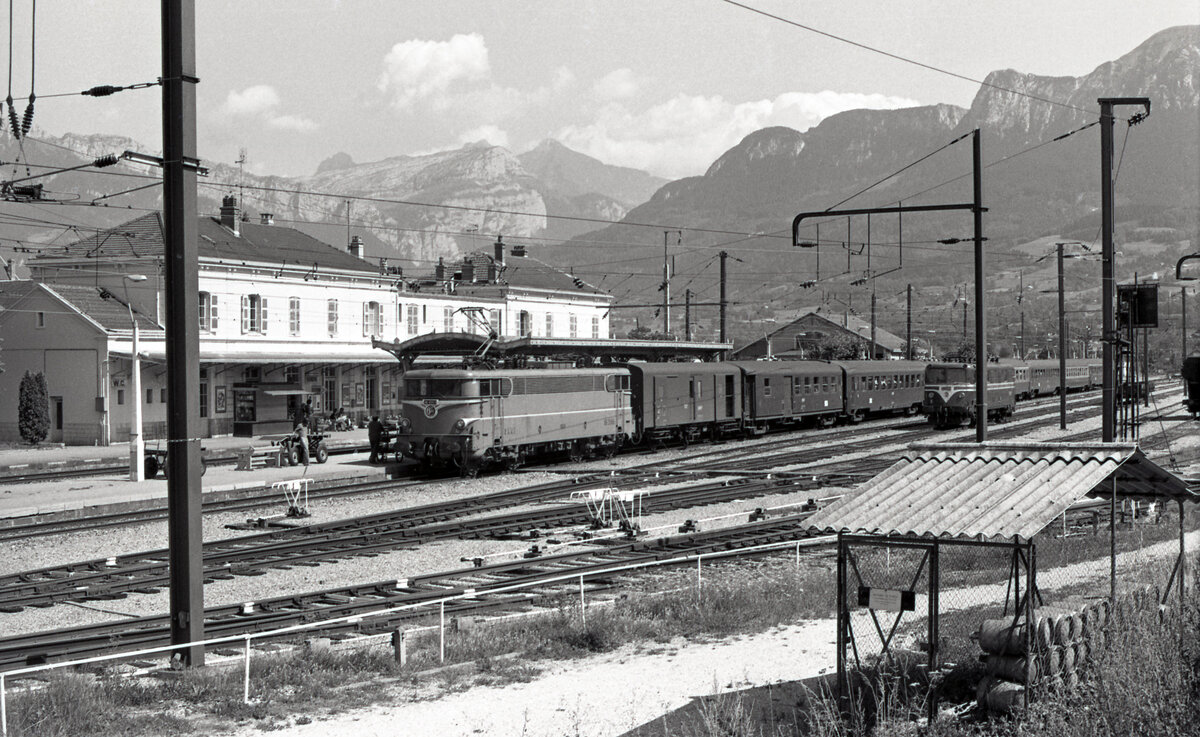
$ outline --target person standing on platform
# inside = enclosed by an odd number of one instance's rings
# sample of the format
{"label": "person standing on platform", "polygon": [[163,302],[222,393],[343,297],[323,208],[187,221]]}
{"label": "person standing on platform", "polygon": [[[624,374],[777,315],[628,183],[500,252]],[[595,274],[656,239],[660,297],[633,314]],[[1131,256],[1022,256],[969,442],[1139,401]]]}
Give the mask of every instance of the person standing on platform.
{"label": "person standing on platform", "polygon": [[371,452],[369,462],[373,465],[386,456],[386,450],[381,448],[383,432],[383,426],[378,415],[373,415],[368,425],[368,435]]}
{"label": "person standing on platform", "polygon": [[309,464],[308,433],[308,425],[298,420],[294,429],[294,442],[298,452],[300,462],[307,468]]}
{"label": "person standing on platform", "polygon": [[310,397],[306,402],[301,405],[298,412],[298,422],[311,430],[311,425],[313,416],[312,411],[312,400]]}

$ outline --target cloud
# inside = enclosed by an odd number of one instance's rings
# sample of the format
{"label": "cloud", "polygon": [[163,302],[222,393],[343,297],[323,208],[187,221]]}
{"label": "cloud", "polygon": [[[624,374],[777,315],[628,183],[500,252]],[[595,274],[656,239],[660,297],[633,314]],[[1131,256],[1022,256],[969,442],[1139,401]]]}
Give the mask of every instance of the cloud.
{"label": "cloud", "polygon": [[277,91],[271,85],[256,85],[247,88],[243,91],[231,90],[228,95],[223,107],[226,113],[232,115],[258,115],[278,106],[280,101]]}
{"label": "cloud", "polygon": [[770,126],[786,126],[805,131],[832,114],[858,108],[891,109],[918,105],[918,101],[885,95],[823,91],[816,93],[787,92],[770,99],[733,103],[720,96],[677,95],[669,100],[639,111],[632,110],[623,103],[611,102],[603,107],[589,124],[564,126],[555,136],[564,144],[612,164],[637,167],[669,178],[700,174],[717,158],[751,132]]}
{"label": "cloud", "polygon": [[281,101],[278,92],[271,85],[255,85],[240,91],[232,90],[228,93],[225,103],[220,107],[224,117],[256,118],[269,128],[286,131],[305,132],[316,129],[319,125],[310,119],[290,114],[282,114],[277,111]]}
{"label": "cloud", "polygon": [[318,127],[317,123],[309,119],[292,115],[286,114],[268,118],[267,123],[268,126],[276,129],[300,132],[305,132],[313,130]]}
{"label": "cloud", "polygon": [[639,84],[632,70],[628,68],[620,68],[609,73],[595,82],[593,86],[594,93],[602,100],[616,100],[629,98],[636,94],[639,88]]}
{"label": "cloud", "polygon": [[379,89],[389,97],[392,106],[398,109],[406,109],[418,100],[442,96],[457,83],[485,81],[490,77],[490,65],[488,51],[481,34],[455,34],[447,41],[413,40],[396,43],[384,58],[384,70],[378,82]]}
{"label": "cloud", "polygon": [[463,144],[474,143],[480,141],[485,141],[494,146],[502,146],[507,147],[509,144],[509,136],[507,132],[491,124],[485,124],[462,133],[458,138],[459,142]]}

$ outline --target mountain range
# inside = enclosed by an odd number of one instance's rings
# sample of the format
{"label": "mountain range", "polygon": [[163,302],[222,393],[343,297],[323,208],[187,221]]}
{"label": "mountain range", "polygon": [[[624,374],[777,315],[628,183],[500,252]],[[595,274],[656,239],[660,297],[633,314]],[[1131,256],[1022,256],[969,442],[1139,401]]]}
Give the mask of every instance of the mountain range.
{"label": "mountain range", "polygon": [[[903,269],[875,285],[892,328],[899,327],[905,282],[918,285],[930,311],[960,305],[972,282],[970,244],[947,246],[936,241],[972,235],[970,214],[928,214],[862,218],[834,220],[821,227],[820,279],[810,292],[797,285],[817,278],[817,249],[791,249],[791,218],[802,211],[908,204],[946,204],[972,201],[971,130],[981,129],[982,177],[990,287],[1013,291],[1006,303],[1015,307],[1019,279],[1034,283],[1052,273],[1053,261],[1037,261],[1059,240],[1098,241],[1100,220],[1100,146],[1098,125],[1071,133],[1099,119],[1097,97],[1150,97],[1152,114],[1135,127],[1125,122],[1141,108],[1123,105],[1116,113],[1118,243],[1124,249],[1122,279],[1163,270],[1198,242],[1197,205],[1200,200],[1200,25],[1162,30],[1130,52],[1082,77],[1049,77],[1004,70],[989,73],[968,109],[943,104],[896,110],[853,110],[830,116],[806,132],[776,126],[754,132],[717,159],[703,175],[669,182],[617,224],[554,248],[546,257],[592,280],[606,280],[605,266],[589,267],[592,262],[619,263],[646,276],[622,281],[652,303],[662,272],[663,229],[683,228],[682,245],[670,238],[676,273],[674,302],[687,282],[705,299],[713,298],[717,272],[712,260],[719,247],[745,262],[730,264],[730,289],[736,318],[748,321],[794,308],[824,304],[828,310],[866,315],[872,285],[849,283],[900,267],[900,240],[904,240]],[[816,241],[816,228],[805,228],[801,237]]]}
{"label": "mountain range", "polygon": [[[968,109],[944,104],[894,110],[853,110],[830,116],[805,132],[776,126],[753,132],[714,161],[704,174],[668,182],[638,170],[607,165],[550,139],[522,154],[481,142],[453,150],[359,163],[343,152],[328,157],[310,177],[260,176],[217,162],[199,187],[201,212],[215,212],[224,194],[239,194],[245,211],[274,213],[276,220],[338,245],[347,239],[347,219],[367,241],[367,255],[396,259],[426,271],[435,259],[487,248],[497,235],[537,247],[538,256],[574,269],[577,275],[632,302],[655,302],[662,269],[663,230],[675,262],[675,296],[690,288],[709,302],[716,294],[715,252],[729,251],[733,319],[752,322],[806,305],[863,313],[868,287],[848,283],[905,267],[875,281],[882,308],[893,320],[904,283],[917,284],[931,320],[959,303],[969,287],[971,262],[967,246],[945,246],[936,241],[970,236],[969,214],[863,218],[824,223],[818,249],[791,248],[790,219],[802,210],[970,201],[971,131],[981,129],[986,236],[992,288],[1016,292],[1020,280],[1037,284],[1053,265],[1039,260],[1056,239],[1095,243],[1099,226],[1099,141],[1097,121],[1098,97],[1148,96],[1153,106],[1149,118],[1134,127],[1126,122],[1137,108],[1121,107],[1115,131],[1118,152],[1117,213],[1124,268],[1158,272],[1197,244],[1200,194],[1200,25],[1162,30],[1131,51],[1081,77],[1049,77],[1002,69],[988,75]],[[103,228],[162,205],[156,188],[130,191],[156,170],[124,163],[101,171],[68,172],[44,178],[48,196],[97,206],[74,208],[59,228],[23,229],[14,237],[21,241],[72,241],[71,223]],[[73,167],[89,158],[130,149],[153,153],[155,147],[112,136],[70,134],[19,143],[0,135],[0,157],[51,167]],[[7,203],[11,217],[48,221],[44,204]],[[9,165],[6,178],[25,176],[23,164]],[[1093,295],[1081,288],[1079,299],[1089,305]],[[711,335],[715,321],[709,315],[703,327]],[[796,285],[815,280],[811,292]]]}

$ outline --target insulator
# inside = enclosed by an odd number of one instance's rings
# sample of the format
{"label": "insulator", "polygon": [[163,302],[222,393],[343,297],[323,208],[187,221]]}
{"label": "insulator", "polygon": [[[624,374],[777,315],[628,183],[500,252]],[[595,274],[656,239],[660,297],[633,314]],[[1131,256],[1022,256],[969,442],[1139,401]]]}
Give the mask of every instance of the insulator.
{"label": "insulator", "polygon": [[6,102],[8,109],[8,116],[11,131],[15,139],[20,139],[21,133],[18,117],[13,103],[13,99],[11,95],[6,98]]}
{"label": "insulator", "polygon": [[111,95],[123,89],[124,88],[112,85],[99,85],[84,91],[80,94],[99,97]]}
{"label": "insulator", "polygon": [[116,164],[118,160],[117,156],[113,154],[109,154],[97,159],[93,162],[93,166],[97,168],[102,168]]}
{"label": "insulator", "polygon": [[35,96],[31,94],[25,110],[21,126],[22,135],[27,135],[31,127],[34,116],[35,109],[34,111]]}

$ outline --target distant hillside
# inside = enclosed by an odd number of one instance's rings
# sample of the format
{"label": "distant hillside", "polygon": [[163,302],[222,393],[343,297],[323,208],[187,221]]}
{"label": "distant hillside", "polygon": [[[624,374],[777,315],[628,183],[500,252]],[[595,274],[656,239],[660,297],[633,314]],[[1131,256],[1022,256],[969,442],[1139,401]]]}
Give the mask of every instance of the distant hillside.
{"label": "distant hillside", "polygon": [[[392,258],[426,269],[440,257],[453,258],[466,251],[489,248],[496,235],[565,239],[591,228],[590,224],[546,218],[550,215],[619,220],[663,181],[633,169],[609,166],[556,143],[546,142],[522,156],[546,178],[530,172],[520,158],[504,148],[476,142],[454,150],[418,156],[397,156],[374,162],[357,163],[346,153],[335,154],[323,162],[312,177],[290,178],[245,174],[229,164],[210,164],[211,172],[199,188],[200,211],[215,213],[224,194],[241,192],[243,209],[253,216],[263,212],[274,213],[277,222],[299,228],[337,245],[345,240],[346,201],[315,194],[292,194],[298,190],[371,198],[349,205],[354,233],[365,236],[368,255]],[[43,143],[26,140],[26,155],[40,164],[68,167],[102,155],[131,149],[149,153],[156,148],[113,136],[69,134]],[[88,200],[130,188],[120,172],[158,173],[154,170],[122,164],[102,172],[73,172],[46,178],[46,187]],[[80,211],[84,221],[103,228],[142,211],[161,207],[161,196],[156,188],[102,200],[99,208]],[[0,147],[8,161],[18,158],[17,142],[4,135]],[[45,224],[22,235],[46,241],[55,231]],[[110,212],[118,208],[132,208],[134,214]],[[212,182],[230,183],[225,187],[203,186]]]}
{"label": "distant hillside", "polygon": [[[1060,141],[1038,146],[1097,119],[1098,97],[1150,96],[1154,108],[1148,120],[1130,129],[1123,120],[1137,110],[1122,109],[1114,134],[1123,159],[1116,190],[1126,266],[1158,272],[1197,240],[1197,204],[1200,200],[1200,25],[1166,29],[1123,56],[1082,77],[1047,77],[1006,70],[991,73],[968,109],[939,105],[897,110],[853,110],[829,117],[807,132],[774,127],[755,132],[718,158],[703,175],[667,183],[647,202],[629,212],[626,221],[662,225],[656,229],[616,225],[591,233],[546,255],[550,260],[574,266],[587,278],[601,278],[584,266],[591,262],[620,263],[647,276],[631,281],[652,304],[661,273],[662,228],[683,228],[683,246],[676,249],[677,272],[686,273],[710,263],[716,244],[748,262],[733,265],[732,297],[745,303],[738,316],[752,320],[815,295],[795,289],[797,283],[816,276],[815,252],[790,248],[790,220],[800,211],[826,209],[975,128],[981,128],[984,172],[985,230],[993,275],[1029,264],[1048,247],[1038,238],[1096,239],[1099,223],[1099,139],[1097,126]],[[955,301],[954,286],[971,280],[969,251],[936,245],[936,240],[970,235],[971,217],[957,214],[904,217],[905,268],[891,279],[927,285],[950,305]],[[853,207],[970,201],[971,150],[969,138],[843,205]],[[845,248],[846,220],[822,226],[822,289],[826,303],[851,301],[858,312],[870,301],[868,296],[853,297],[848,282],[867,271],[865,218],[853,222],[850,259]],[[872,219],[873,273],[899,267],[900,222],[893,216]],[[883,309],[895,319],[894,282],[886,282]],[[716,271],[710,264],[697,284],[711,290]],[[763,234],[752,238],[704,232],[700,229]],[[602,259],[595,256],[595,242],[630,246],[607,245]],[[1064,103],[1049,104],[1004,89]],[[831,274],[852,272],[830,281]]]}

